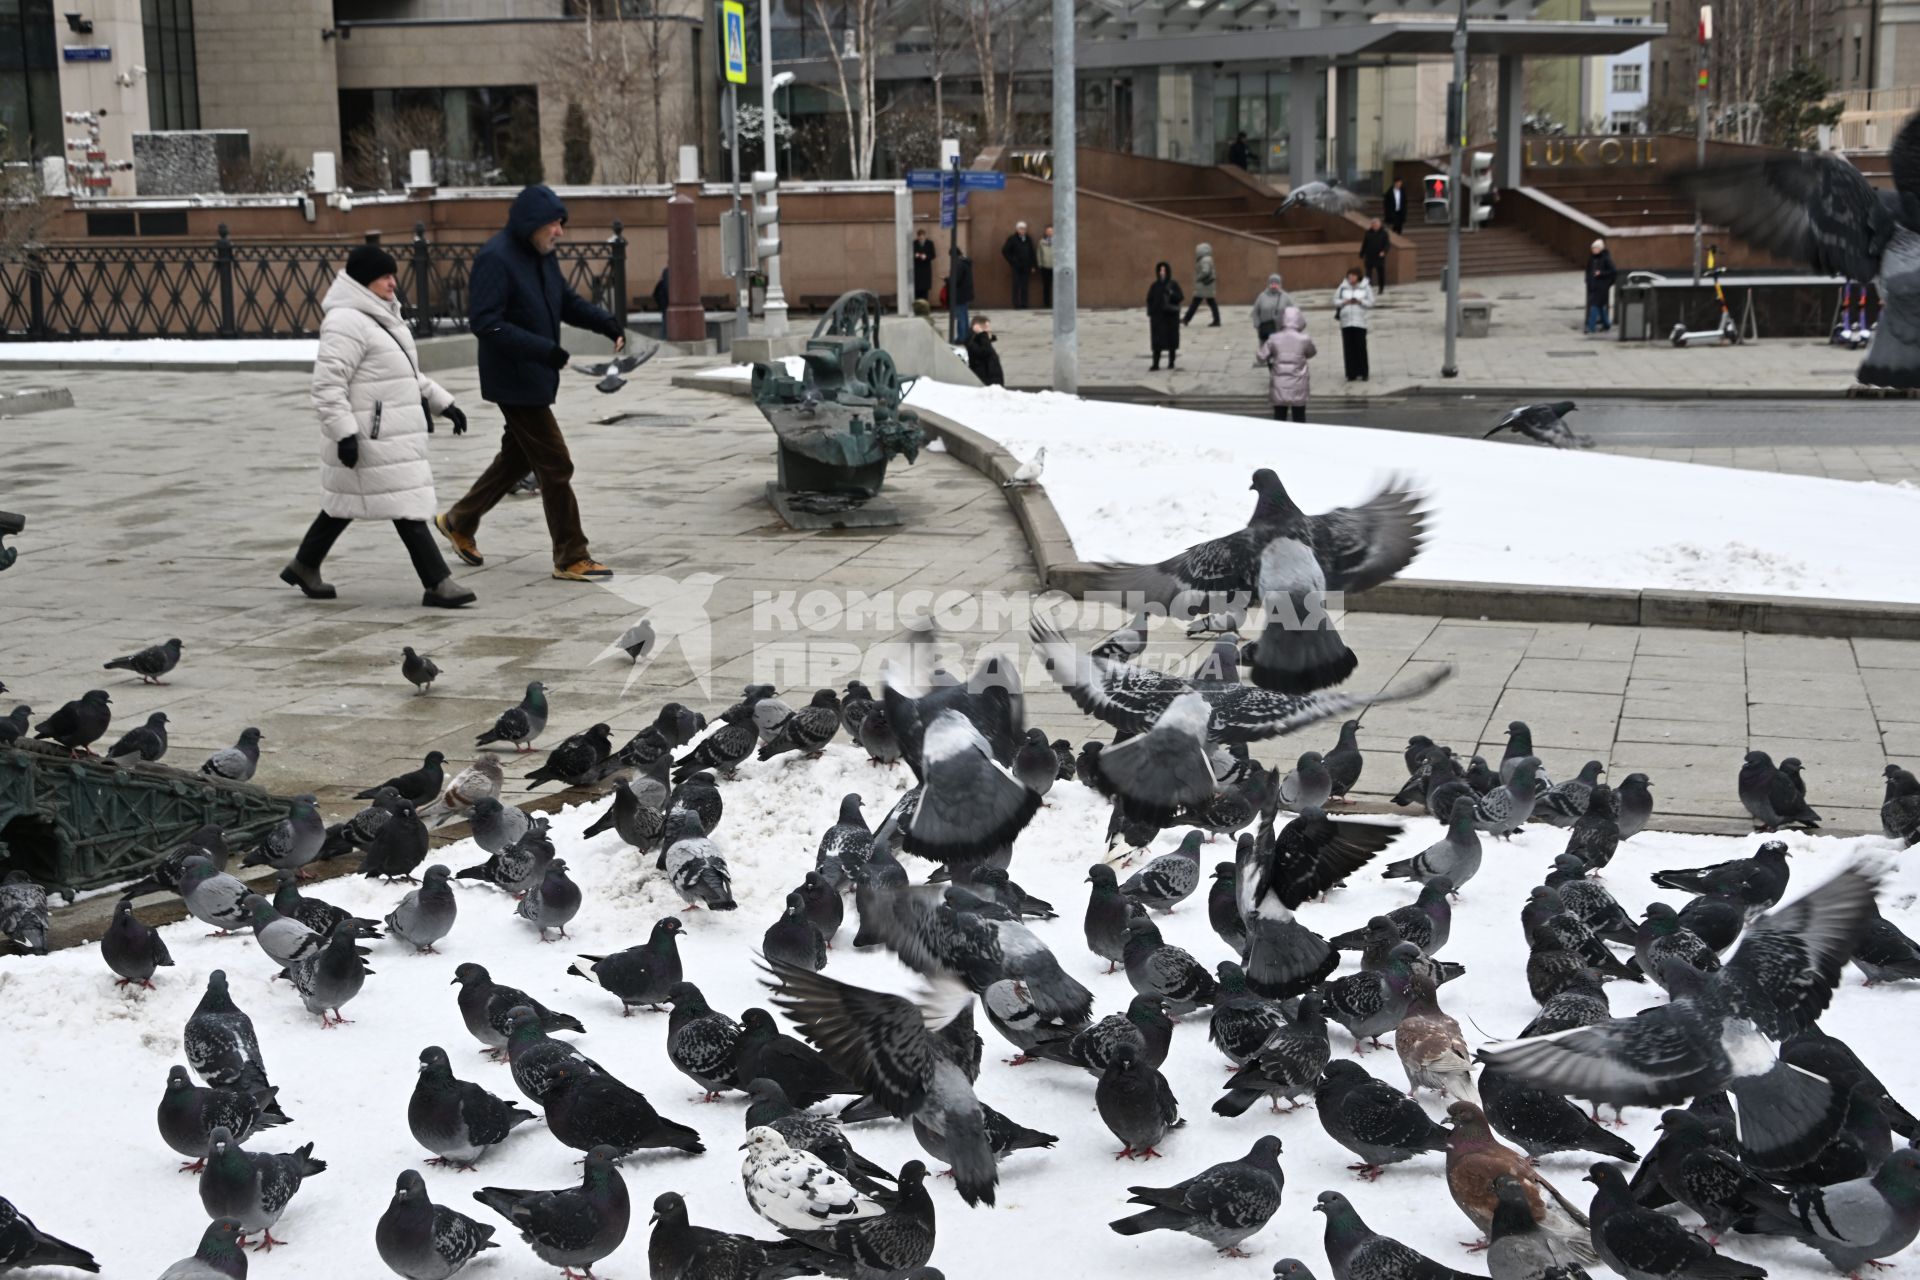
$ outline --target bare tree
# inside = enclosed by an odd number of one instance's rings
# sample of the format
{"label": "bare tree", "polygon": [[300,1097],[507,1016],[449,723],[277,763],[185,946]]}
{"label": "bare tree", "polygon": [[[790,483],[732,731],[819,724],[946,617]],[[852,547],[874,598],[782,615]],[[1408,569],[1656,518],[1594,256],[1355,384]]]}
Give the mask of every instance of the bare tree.
{"label": "bare tree", "polygon": [[619,184],[666,181],[674,154],[688,130],[678,94],[673,94],[675,38],[681,24],[655,0],[624,0],[620,3],[584,6],[578,37],[554,52],[546,76],[573,88],[590,127],[598,177],[603,181]]}
{"label": "bare tree", "polygon": [[410,151],[421,148],[444,159],[447,126],[442,111],[434,107],[411,105],[376,114],[370,123],[355,128],[346,140],[347,180],[355,188],[370,190],[395,190],[405,186]]}
{"label": "bare tree", "polygon": [[1014,60],[1019,42],[1011,28],[1011,18],[1020,0],[958,0],[962,5],[982,86],[982,138],[987,145],[1004,145],[1010,141],[1014,125]]}
{"label": "bare tree", "polygon": [[896,17],[896,0],[810,0],[810,10],[824,36],[833,65],[848,135],[852,178],[864,179],[872,177],[878,112],[876,63],[881,50],[891,42],[882,40],[883,29]]}

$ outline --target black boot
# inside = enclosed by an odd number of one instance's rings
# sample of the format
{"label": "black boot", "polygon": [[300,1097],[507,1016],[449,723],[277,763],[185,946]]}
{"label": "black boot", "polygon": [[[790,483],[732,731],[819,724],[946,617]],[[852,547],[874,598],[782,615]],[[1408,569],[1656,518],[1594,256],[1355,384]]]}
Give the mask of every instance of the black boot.
{"label": "black boot", "polygon": [[426,589],[423,594],[423,607],[458,608],[475,602],[477,598],[475,594],[456,583],[449,575],[434,586]]}
{"label": "black boot", "polygon": [[304,565],[296,558],[288,562],[279,575],[283,582],[298,587],[308,598],[330,600],[337,598],[336,589],[322,579],[317,568],[311,568]]}
{"label": "black boot", "polygon": [[1153,358],[1152,363],[1150,367],[1150,371],[1158,371],[1160,367],[1159,358],[1158,354],[1156,353]]}
{"label": "black boot", "polygon": [[1168,356],[1168,370],[1171,371],[1175,369],[1177,364],[1177,353],[1170,352]]}

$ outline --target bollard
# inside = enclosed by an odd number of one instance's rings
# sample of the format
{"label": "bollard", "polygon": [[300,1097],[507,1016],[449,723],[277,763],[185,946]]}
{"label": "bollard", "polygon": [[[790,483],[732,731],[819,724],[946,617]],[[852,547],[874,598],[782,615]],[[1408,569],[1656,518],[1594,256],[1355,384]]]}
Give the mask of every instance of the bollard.
{"label": "bollard", "polygon": [[667,202],[669,300],[664,320],[664,334],[667,341],[700,342],[707,337],[705,316],[700,296],[700,273],[698,252],[697,202],[684,190],[678,190]]}

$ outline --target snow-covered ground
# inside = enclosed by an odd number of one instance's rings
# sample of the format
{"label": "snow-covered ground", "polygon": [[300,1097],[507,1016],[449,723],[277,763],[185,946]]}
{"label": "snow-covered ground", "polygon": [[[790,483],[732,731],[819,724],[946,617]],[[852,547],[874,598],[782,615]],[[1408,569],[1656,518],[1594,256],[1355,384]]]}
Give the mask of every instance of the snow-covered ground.
{"label": "snow-covered ground", "polygon": [[[518,1102],[507,1068],[487,1063],[457,1016],[452,969],[470,959],[586,1023],[580,1047],[706,1139],[707,1154],[640,1156],[625,1166],[636,1217],[626,1244],[595,1272],[632,1280],[644,1274],[649,1204],[664,1189],[686,1194],[695,1222],[770,1237],[739,1188],[740,1098],[703,1106],[664,1056],[665,1014],[621,1018],[615,998],[564,971],[575,956],[637,944],[680,900],[612,833],[580,839],[599,804],[556,816],[555,840],[587,899],[568,941],[542,946],[499,892],[462,886],[459,921],[437,956],[414,956],[389,940],[371,943],[374,973],[341,1030],[322,1031],[249,937],[212,938],[194,921],[166,930],[177,967],[160,971],[156,993],[118,992],[94,947],[0,961],[0,1074],[7,1082],[4,1193],[44,1228],[96,1251],[108,1277],[141,1280],[192,1250],[206,1222],[194,1183],[158,1136],[153,1115],[170,1065],[182,1061],[181,1031],[214,967],[228,971],[235,999],[252,1017],[291,1124],[258,1135],[253,1149],[282,1152],[310,1140],[330,1168],[304,1186],[275,1232],[292,1243],[254,1260],[254,1277],[293,1280],[383,1276],[372,1233],[401,1169],[421,1168],[435,1200],[495,1223],[470,1195],[478,1186],[559,1187],[577,1179],[576,1154],[530,1123],[469,1174],[426,1168],[404,1120],[421,1048],[445,1046],[459,1075]],[[1316,1192],[1344,1190],[1370,1224],[1461,1270],[1485,1273],[1459,1244],[1475,1234],[1446,1194],[1437,1154],[1394,1167],[1374,1185],[1357,1181],[1310,1109],[1275,1117],[1262,1105],[1231,1121],[1210,1113],[1225,1073],[1200,1013],[1179,1025],[1166,1071],[1189,1123],[1163,1143],[1164,1160],[1122,1163],[1093,1106],[1093,1079],[1055,1065],[1004,1066],[1011,1049],[980,1019],[989,1050],[978,1094],[1018,1121],[1060,1135],[1057,1149],[1017,1154],[1003,1166],[999,1208],[967,1210],[947,1183],[935,1183],[940,1242],[933,1261],[955,1280],[1011,1275],[1111,1280],[1182,1275],[1264,1277],[1274,1259],[1295,1254],[1326,1278]],[[819,761],[752,763],[723,791],[727,809],[716,836],[731,862],[739,912],[684,916],[686,975],[728,1013],[767,1000],[749,958],[787,891],[798,884],[844,793],[858,790],[876,818],[908,783],[904,769],[886,773],[839,745]],[[1534,1012],[1523,978],[1518,908],[1565,842],[1564,833],[1540,826],[1495,849],[1457,907],[1447,958],[1465,962],[1468,974],[1441,992],[1473,1042],[1514,1034]],[[1277,1217],[1247,1245],[1258,1261],[1221,1260],[1194,1238],[1163,1233],[1123,1239],[1106,1226],[1125,1212],[1129,1184],[1165,1185],[1240,1154],[1266,1132],[1283,1137],[1287,1195]],[[1106,806],[1078,784],[1063,783],[1016,846],[1013,875],[1063,913],[1037,931],[1109,1013],[1132,995],[1123,972],[1108,976],[1081,939],[1085,868],[1100,857]],[[1822,1026],[1850,1041],[1899,1098],[1920,1103],[1920,1067],[1906,1035],[1919,994],[1893,986],[1867,990],[1851,970]],[[1758,840],[1646,833],[1624,847],[1604,881],[1631,912],[1651,899],[1648,871],[1745,855]],[[1304,918],[1326,934],[1356,925],[1414,895],[1369,869]],[[1882,841],[1790,838],[1794,895]],[[914,981],[890,956],[850,950],[851,913],[826,973],[870,986],[906,991]],[[1724,1248],[1786,1280],[1830,1276],[1818,1256],[1789,1242],[1734,1238]],[[1197,896],[1160,922],[1167,936],[1210,964],[1228,957]],[[502,1223],[500,1242],[466,1274],[503,1280],[553,1276]],[[404,890],[351,878],[318,885],[312,893],[369,916],[384,916]],[[908,1127],[888,1122],[849,1130],[857,1149],[891,1167],[921,1155]],[[1912,933],[1920,874],[1909,864],[1891,874],[1882,909]],[[1547,1158],[1542,1171],[1583,1204],[1586,1155]],[[1429,843],[1438,825],[1421,818],[1375,866]],[[1614,984],[1616,1013],[1644,1008],[1658,991]],[[1658,1114],[1631,1110],[1626,1135],[1644,1152]],[[1361,1059],[1382,1080],[1405,1085],[1391,1050]],[[434,855],[456,870],[480,860],[470,841]]]}
{"label": "snow-covered ground", "polygon": [[198,364],[203,363],[241,363],[259,361],[312,361],[316,355],[317,339],[137,339],[113,340],[14,342],[0,344],[0,366],[10,363],[56,361],[73,364],[136,362]]}

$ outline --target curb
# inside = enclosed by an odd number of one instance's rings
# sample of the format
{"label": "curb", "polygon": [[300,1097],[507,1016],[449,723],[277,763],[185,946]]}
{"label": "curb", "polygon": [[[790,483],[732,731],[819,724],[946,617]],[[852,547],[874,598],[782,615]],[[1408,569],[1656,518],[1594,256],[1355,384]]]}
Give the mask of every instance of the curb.
{"label": "curb", "polygon": [[0,417],[14,417],[49,410],[73,407],[73,398],[70,389],[65,386],[44,386],[40,387],[29,387],[13,392],[0,392]]}

